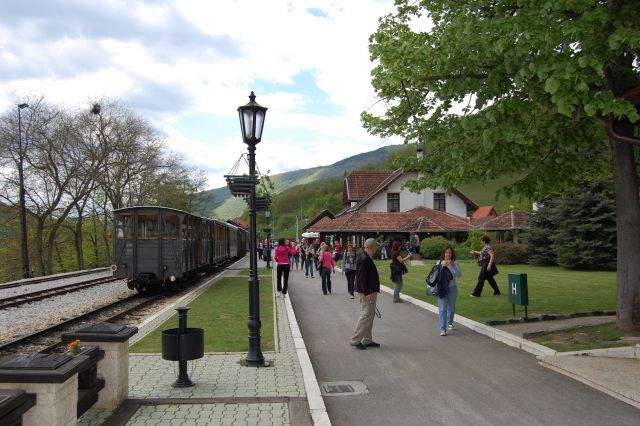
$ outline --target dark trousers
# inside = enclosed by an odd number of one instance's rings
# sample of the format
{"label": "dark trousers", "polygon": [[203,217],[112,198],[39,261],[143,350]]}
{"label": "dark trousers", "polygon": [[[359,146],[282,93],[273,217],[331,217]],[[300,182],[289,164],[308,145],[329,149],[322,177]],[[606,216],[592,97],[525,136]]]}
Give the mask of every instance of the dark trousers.
{"label": "dark trousers", "polygon": [[[288,285],[288,281],[290,268],[289,264],[277,264],[277,290],[282,292],[283,294],[287,294]],[[284,283],[281,282],[284,275]]]}
{"label": "dark trousers", "polygon": [[353,296],[354,294],[354,287],[356,272],[355,270],[346,270],[345,273],[347,281],[347,285],[349,294]]}
{"label": "dark trousers", "polygon": [[322,288],[323,294],[331,293],[331,276],[332,270],[329,268],[322,267],[320,274],[321,274],[322,282]]}
{"label": "dark trousers", "polygon": [[495,280],[493,271],[487,271],[485,266],[483,266],[478,277],[478,281],[476,286],[472,294],[475,296],[481,296],[481,293],[484,286],[484,280],[488,281],[494,292],[494,295],[498,295],[501,294],[499,289]]}

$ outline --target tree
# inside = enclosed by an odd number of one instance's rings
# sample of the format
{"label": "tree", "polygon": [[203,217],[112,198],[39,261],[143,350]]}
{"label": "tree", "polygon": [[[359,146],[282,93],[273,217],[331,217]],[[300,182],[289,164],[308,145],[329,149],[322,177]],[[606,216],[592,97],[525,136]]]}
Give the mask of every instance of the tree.
{"label": "tree", "polygon": [[372,72],[372,84],[385,105],[384,112],[367,111],[362,114],[365,127],[374,135],[401,135],[406,141],[426,144],[423,159],[406,159],[401,166],[422,170],[421,178],[409,185],[413,189],[440,186],[450,189],[458,184],[474,180],[484,182],[504,174],[516,174],[522,178],[502,191],[536,199],[591,177],[613,172],[617,203],[617,325],[622,330],[640,330],[640,264],[637,259],[640,236],[640,205],[637,150],[639,141],[634,135],[640,115],[627,95],[640,84],[638,56],[640,52],[640,8],[635,0],[560,0],[548,1],[526,0],[397,0],[397,12],[381,18],[378,29],[370,38],[370,52],[377,65]]}
{"label": "tree", "polygon": [[551,213],[553,201],[552,199],[546,201],[536,210],[531,213],[528,220],[528,228],[525,240],[529,263],[542,266],[556,265],[556,256],[551,247],[551,235],[557,227],[551,220]]}

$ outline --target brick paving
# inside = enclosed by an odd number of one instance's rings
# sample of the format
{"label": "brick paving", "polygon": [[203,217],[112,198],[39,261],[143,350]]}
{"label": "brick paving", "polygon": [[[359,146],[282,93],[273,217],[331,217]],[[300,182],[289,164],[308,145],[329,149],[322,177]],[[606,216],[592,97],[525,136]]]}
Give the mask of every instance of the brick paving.
{"label": "brick paving", "polygon": [[[113,425],[237,425],[293,425],[291,404],[297,404],[298,419],[296,423],[311,424],[306,401],[305,382],[287,315],[285,298],[274,296],[276,325],[275,329],[276,351],[262,353],[271,366],[263,368],[243,367],[240,362],[246,353],[208,353],[201,359],[188,363],[189,378],[197,385],[187,388],[174,388],[170,385],[176,380],[179,363],[163,360],[160,354],[129,354],[129,404],[131,413],[124,415],[101,410],[89,410],[77,423],[82,426]],[[140,326],[138,340],[158,326],[176,311],[170,308]],[[215,285],[215,281],[196,290],[193,295],[176,303],[176,306],[184,305],[199,295],[211,285]],[[248,259],[244,259],[224,273],[226,277],[234,275],[241,268],[248,268]],[[265,283],[271,277],[264,268],[260,268],[261,283]]]}

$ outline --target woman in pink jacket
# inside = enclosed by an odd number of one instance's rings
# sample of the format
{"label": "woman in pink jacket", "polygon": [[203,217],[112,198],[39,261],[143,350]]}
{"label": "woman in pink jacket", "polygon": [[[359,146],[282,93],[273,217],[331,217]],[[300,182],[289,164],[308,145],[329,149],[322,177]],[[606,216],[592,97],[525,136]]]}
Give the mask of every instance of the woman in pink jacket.
{"label": "woman in pink jacket", "polygon": [[[281,293],[283,297],[286,295],[288,287],[288,280],[290,269],[289,256],[295,254],[295,249],[289,246],[289,240],[279,239],[277,248],[275,249],[274,258],[277,264],[277,291]],[[284,284],[281,282],[284,274]]]}

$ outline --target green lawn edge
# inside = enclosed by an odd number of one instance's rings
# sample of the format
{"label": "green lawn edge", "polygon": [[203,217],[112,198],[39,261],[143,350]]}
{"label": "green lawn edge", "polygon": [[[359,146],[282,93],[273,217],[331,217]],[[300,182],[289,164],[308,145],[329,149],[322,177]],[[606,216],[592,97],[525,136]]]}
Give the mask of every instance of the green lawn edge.
{"label": "green lawn edge", "polygon": [[[471,260],[459,261],[463,275],[457,279],[458,295],[456,306],[456,314],[483,323],[493,320],[513,320],[512,307],[508,300],[508,273],[522,273],[527,274],[529,300],[528,316],[547,314],[566,314],[596,311],[610,311],[616,309],[616,273],[609,271],[573,271],[557,266],[544,267],[525,264],[509,265],[499,265],[499,273],[495,278],[503,295],[493,296],[490,286],[486,283],[481,298],[469,297],[476,284],[479,271],[477,263]],[[403,284],[402,293],[437,306],[437,298],[425,295],[426,275],[436,261],[424,259],[424,266],[409,265],[409,272],[403,276]],[[389,261],[375,260],[382,284],[393,289],[390,274]],[[524,307],[516,304],[516,318],[524,317]]]}
{"label": "green lawn edge", "polygon": [[[220,279],[194,300],[186,305],[191,308],[188,312],[187,322],[188,328],[203,328],[205,343],[204,348],[205,352],[246,352],[248,348],[248,329],[247,324],[249,304],[248,291],[248,271],[244,270],[234,277],[226,277]],[[260,270],[260,284],[259,288],[261,329],[261,351],[275,351],[274,328],[274,308],[271,276]],[[161,334],[163,330],[178,327],[178,315],[174,314],[166,321],[142,339],[134,344],[129,349],[130,353],[161,353]]]}

